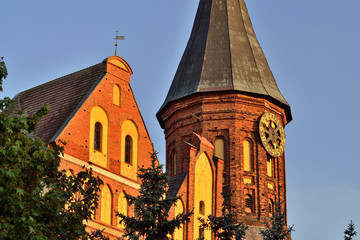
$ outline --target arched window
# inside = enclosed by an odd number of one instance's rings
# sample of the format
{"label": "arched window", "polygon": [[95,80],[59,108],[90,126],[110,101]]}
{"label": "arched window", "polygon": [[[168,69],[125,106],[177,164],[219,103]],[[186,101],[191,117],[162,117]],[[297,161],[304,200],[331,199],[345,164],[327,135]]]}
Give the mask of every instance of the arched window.
{"label": "arched window", "polygon": [[215,141],[214,148],[215,146],[215,156],[219,158],[224,160],[224,153],[225,151],[224,146],[225,148],[224,140],[221,138],[217,138]]}
{"label": "arched window", "polygon": [[127,135],[125,139],[125,163],[132,165],[132,147],[133,149],[132,139],[130,135]]}
{"label": "arched window", "polygon": [[173,151],[172,152],[170,158],[170,170],[171,174],[176,175],[177,173],[176,168],[177,168],[176,164],[177,166],[177,158],[175,150]]}
{"label": "arched window", "polygon": [[[118,212],[124,214],[122,215],[128,216],[128,203],[124,192],[121,192],[118,198]],[[120,224],[120,218],[118,218],[117,225],[118,223],[118,227],[123,229],[125,228],[125,224],[124,223]]]}
{"label": "arched window", "polygon": [[254,207],[253,203],[253,199],[251,195],[249,194],[248,193],[245,197],[245,212],[248,213],[253,213],[253,209]]}
{"label": "arched window", "polygon": [[112,195],[110,190],[108,186],[106,185],[105,185],[102,190],[101,193],[101,221],[107,224],[111,225],[112,206]]}
{"label": "arched window", "polygon": [[121,104],[121,90],[119,86],[120,85],[115,84],[113,88],[113,104],[117,106],[120,106]]}
{"label": "arched window", "polygon": [[121,169],[120,171],[121,175],[133,180],[137,180],[138,162],[138,151],[139,139],[139,135],[137,127],[133,121],[129,120],[125,120],[122,124],[121,131]]}
{"label": "arched window", "polygon": [[101,151],[101,144],[102,130],[102,126],[100,122],[96,122],[95,124],[94,133],[94,149],[100,151]]}
{"label": "arched window", "polygon": [[90,121],[89,146],[89,161],[99,166],[106,168],[108,167],[108,160],[107,162],[108,154],[107,155],[108,147],[108,118],[105,111],[99,106],[94,106],[91,111]]}
{"label": "arched window", "polygon": [[205,205],[204,201],[200,201],[199,206],[199,212],[201,215],[205,215]]}
{"label": "arched window", "polygon": [[246,140],[244,140],[243,143],[243,153],[244,167],[244,171],[248,171],[249,172],[253,170],[252,158],[251,144],[250,141]]}
{"label": "arched window", "polygon": [[[184,238],[184,236],[183,223],[179,228],[175,229],[174,234],[174,240],[183,240]],[[179,199],[178,199],[175,206],[175,216],[179,216],[177,215],[184,213],[184,207],[182,201]]]}
{"label": "arched window", "polygon": [[211,230],[206,228],[201,230],[201,223],[198,219],[202,217],[212,214],[212,208],[211,208],[213,201],[213,182],[214,184],[213,175],[214,177],[212,168],[211,163],[205,152],[203,152],[197,159],[195,166],[194,201],[195,205],[194,218],[195,219],[194,224],[193,233],[194,231],[194,240],[204,235],[205,239],[211,239],[212,233],[211,235]]}
{"label": "arched window", "polygon": [[273,177],[273,170],[274,158],[270,157],[268,157],[267,160],[267,174],[269,177]]}
{"label": "arched window", "polygon": [[269,199],[269,216],[272,217],[274,213],[274,203],[272,199]]}

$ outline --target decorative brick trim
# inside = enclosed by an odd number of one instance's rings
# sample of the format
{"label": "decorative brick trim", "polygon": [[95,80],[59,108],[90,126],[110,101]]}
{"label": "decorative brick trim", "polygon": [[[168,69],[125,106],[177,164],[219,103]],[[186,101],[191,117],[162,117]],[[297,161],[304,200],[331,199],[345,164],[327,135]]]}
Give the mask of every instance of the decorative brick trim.
{"label": "decorative brick trim", "polygon": [[[97,173],[114,180],[134,188],[136,189],[140,189],[140,184],[137,183],[120,176],[117,175],[99,167],[95,166],[96,165],[91,165],[92,170]],[[80,166],[84,166],[84,165],[88,168],[91,166],[85,162],[84,161],[64,153],[64,155],[59,157],[61,157],[64,160],[77,165]]]}

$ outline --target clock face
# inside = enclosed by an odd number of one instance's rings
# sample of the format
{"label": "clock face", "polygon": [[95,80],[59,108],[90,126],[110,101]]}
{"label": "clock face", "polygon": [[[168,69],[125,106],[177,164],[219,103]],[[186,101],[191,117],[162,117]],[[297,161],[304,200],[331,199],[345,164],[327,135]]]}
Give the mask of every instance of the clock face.
{"label": "clock face", "polygon": [[273,157],[278,157],[282,155],[284,151],[285,147],[285,133],[282,125],[279,120],[274,114],[267,112],[262,115],[260,119],[259,126],[259,132],[261,140],[262,143],[267,152]]}

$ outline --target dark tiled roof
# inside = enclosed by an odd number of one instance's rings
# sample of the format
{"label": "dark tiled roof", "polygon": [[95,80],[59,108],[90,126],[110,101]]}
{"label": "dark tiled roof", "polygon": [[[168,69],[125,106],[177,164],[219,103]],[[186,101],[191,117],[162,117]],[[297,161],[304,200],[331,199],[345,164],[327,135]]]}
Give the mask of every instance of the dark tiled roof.
{"label": "dark tiled roof", "polygon": [[37,128],[37,133],[36,135],[46,142],[54,141],[59,133],[75,112],[77,110],[78,106],[89,93],[102,77],[104,73],[105,66],[102,62],[93,66],[56,79],[17,94],[14,99],[16,108],[25,108],[28,114],[32,114],[37,110],[45,103],[50,104],[50,113],[42,119]]}
{"label": "dark tiled roof", "polygon": [[236,91],[244,93],[259,95],[274,101],[284,107],[288,120],[291,121],[291,114],[289,105],[281,93],[274,78],[254,31],[244,0],[200,0],[191,35],[164,103],[158,112],[157,116],[161,123],[160,113],[165,106],[169,103],[188,96],[199,93],[225,91]]}
{"label": "dark tiled roof", "polygon": [[171,197],[175,197],[177,194],[187,174],[188,173],[180,173],[182,174],[174,175],[169,177],[169,188],[168,195]]}

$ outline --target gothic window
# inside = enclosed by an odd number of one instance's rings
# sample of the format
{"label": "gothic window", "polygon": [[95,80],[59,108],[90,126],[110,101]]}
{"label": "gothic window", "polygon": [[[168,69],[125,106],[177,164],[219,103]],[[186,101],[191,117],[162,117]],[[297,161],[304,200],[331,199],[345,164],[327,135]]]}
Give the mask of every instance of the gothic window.
{"label": "gothic window", "polygon": [[108,167],[107,145],[108,137],[108,118],[105,111],[99,106],[94,106],[91,111],[90,120],[90,126],[89,141],[90,139],[89,148],[89,161],[99,166],[106,168]]}
{"label": "gothic window", "polygon": [[108,185],[105,185],[102,190],[101,193],[101,221],[107,224],[111,225],[112,206],[112,195]]}
{"label": "gothic window", "polygon": [[253,201],[253,199],[251,195],[249,194],[248,193],[245,197],[245,212],[248,213],[253,213],[254,206]]}
{"label": "gothic window", "polygon": [[214,147],[215,145],[215,156],[219,158],[224,160],[225,151],[224,147],[225,148],[224,140],[221,138],[217,138],[215,141]]}
{"label": "gothic window", "polygon": [[127,135],[125,138],[125,163],[130,164],[131,166],[132,162],[132,147],[133,149],[132,143],[132,139],[130,135]]}
{"label": "gothic window", "polygon": [[130,120],[126,120],[122,123],[121,132],[121,160],[120,169],[121,167],[120,173],[121,175],[133,180],[137,180],[138,162],[138,153],[139,139],[139,135],[138,130],[134,122]]}
{"label": "gothic window", "polygon": [[243,153],[244,167],[244,171],[248,171],[249,172],[253,170],[253,166],[252,161],[253,161],[252,156],[251,145],[250,141],[246,140],[244,140],[243,143]]}
{"label": "gothic window", "polygon": [[[121,192],[118,198],[118,212],[124,214],[122,215],[128,216],[128,203],[124,192]],[[118,218],[118,227],[123,229],[125,228],[125,224],[124,223],[120,224],[120,218]]]}
{"label": "gothic window", "polygon": [[100,151],[101,151],[101,144],[102,126],[100,122],[96,122],[95,124],[94,137],[94,149]]}
{"label": "gothic window", "polygon": [[[174,240],[183,240],[184,238],[184,233],[183,224],[181,224],[181,226],[179,228],[175,229],[174,234]],[[175,216],[176,216],[180,214],[184,213],[184,207],[182,201],[179,199],[178,199],[175,206]]]}

